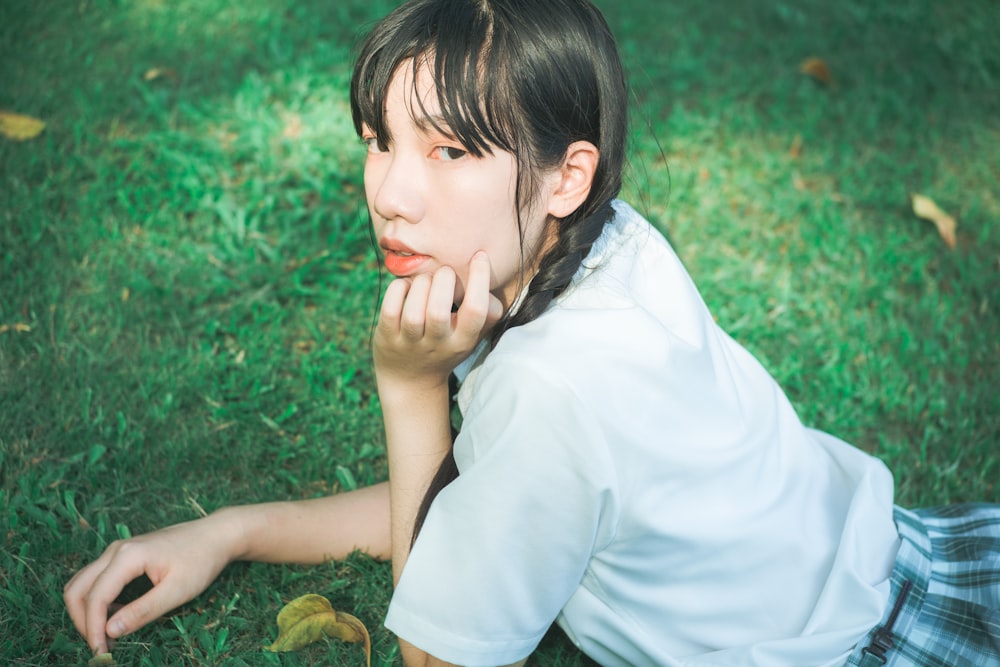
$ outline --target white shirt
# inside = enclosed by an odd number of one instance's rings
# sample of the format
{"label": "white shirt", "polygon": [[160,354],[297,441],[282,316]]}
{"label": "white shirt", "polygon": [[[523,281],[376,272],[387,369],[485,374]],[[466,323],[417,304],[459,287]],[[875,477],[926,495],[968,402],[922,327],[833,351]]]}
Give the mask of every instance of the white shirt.
{"label": "white shirt", "polygon": [[893,482],[883,463],[831,436],[803,427],[782,391],[756,360],[715,324],[683,266],[663,237],[625,203],[615,202],[616,213],[565,293],[537,320],[506,332],[493,351],[478,350],[457,372],[466,375],[458,397],[464,420],[454,451],[461,475],[435,499],[390,605],[386,627],[439,659],[463,665],[503,665],[530,655],[554,619],[584,652],[603,665],[750,665],[795,667],[842,664],[852,648],[881,618],[889,593],[888,578],[899,542],[892,516]]}

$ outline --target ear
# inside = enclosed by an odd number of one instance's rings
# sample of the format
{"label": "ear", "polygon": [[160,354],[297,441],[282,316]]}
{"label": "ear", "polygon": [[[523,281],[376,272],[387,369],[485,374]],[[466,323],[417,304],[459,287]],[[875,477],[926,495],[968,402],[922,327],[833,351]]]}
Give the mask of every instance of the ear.
{"label": "ear", "polygon": [[571,144],[567,149],[563,163],[553,174],[553,182],[548,201],[548,214],[557,218],[563,218],[571,214],[583,204],[590,192],[599,159],[599,150],[589,141],[578,141]]}

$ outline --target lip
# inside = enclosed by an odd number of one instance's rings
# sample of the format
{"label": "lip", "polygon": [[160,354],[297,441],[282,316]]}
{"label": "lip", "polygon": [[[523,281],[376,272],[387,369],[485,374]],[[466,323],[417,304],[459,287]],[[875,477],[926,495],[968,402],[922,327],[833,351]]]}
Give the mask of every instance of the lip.
{"label": "lip", "polygon": [[397,277],[404,277],[415,274],[421,265],[431,257],[419,253],[402,243],[394,239],[383,239],[379,244],[384,254],[384,263],[388,272]]}

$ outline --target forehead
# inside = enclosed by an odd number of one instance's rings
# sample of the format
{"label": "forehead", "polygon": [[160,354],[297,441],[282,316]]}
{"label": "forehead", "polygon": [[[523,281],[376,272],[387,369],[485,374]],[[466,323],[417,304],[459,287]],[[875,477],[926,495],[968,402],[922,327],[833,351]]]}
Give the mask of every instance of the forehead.
{"label": "forehead", "polygon": [[406,59],[398,65],[391,77],[385,94],[382,112],[387,121],[391,118],[398,120],[405,113],[416,127],[423,129],[444,122],[440,112],[440,104],[437,93],[437,85],[430,65],[424,57]]}
{"label": "forehead", "polygon": [[415,56],[408,56],[386,68],[385,85],[369,88],[368,107],[362,109],[361,118],[380,139],[387,143],[391,142],[394,133],[412,128],[424,133],[439,133],[458,142],[469,152],[478,158],[493,153],[495,149],[510,151],[513,144],[496,124],[497,114],[488,111],[487,92],[478,73],[473,74],[455,59],[440,62],[434,52],[423,52]]}

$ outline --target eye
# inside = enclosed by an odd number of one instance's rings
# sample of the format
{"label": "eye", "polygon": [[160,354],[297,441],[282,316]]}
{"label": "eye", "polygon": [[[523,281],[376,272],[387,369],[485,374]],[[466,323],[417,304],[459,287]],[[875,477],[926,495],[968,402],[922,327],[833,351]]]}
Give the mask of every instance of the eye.
{"label": "eye", "polygon": [[376,154],[384,152],[387,150],[387,146],[381,145],[376,137],[372,136],[362,137],[362,142],[366,147],[369,154]]}
{"label": "eye", "polygon": [[438,158],[444,161],[454,161],[460,159],[468,154],[468,152],[462,148],[451,146],[440,146],[435,148],[435,153]]}

